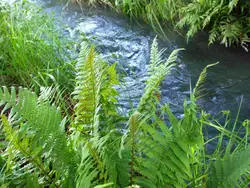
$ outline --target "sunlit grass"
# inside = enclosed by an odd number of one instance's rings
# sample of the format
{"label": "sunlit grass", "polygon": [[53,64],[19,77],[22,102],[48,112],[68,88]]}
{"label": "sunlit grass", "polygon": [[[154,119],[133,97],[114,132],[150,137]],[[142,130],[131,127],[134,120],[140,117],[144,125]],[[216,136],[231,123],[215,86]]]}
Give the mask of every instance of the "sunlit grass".
{"label": "sunlit grass", "polygon": [[70,43],[63,39],[59,31],[62,28],[57,28],[51,17],[44,13],[37,7],[28,3],[21,5],[20,3],[16,3],[13,7],[1,5],[0,10],[0,48],[1,52],[0,61],[1,63],[0,68],[1,74],[0,85],[20,85],[38,90],[40,86],[60,85],[64,89],[71,91],[73,87],[70,83],[69,80],[73,78],[73,65],[68,48]]}

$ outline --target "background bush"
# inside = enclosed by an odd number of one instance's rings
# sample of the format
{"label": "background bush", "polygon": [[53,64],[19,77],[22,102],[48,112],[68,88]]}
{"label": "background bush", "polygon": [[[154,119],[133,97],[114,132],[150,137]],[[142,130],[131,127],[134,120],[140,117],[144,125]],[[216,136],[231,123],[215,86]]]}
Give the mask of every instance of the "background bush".
{"label": "background bush", "polygon": [[178,30],[184,28],[187,32],[186,36],[188,40],[201,30],[205,30],[209,32],[209,38],[208,43],[211,44],[215,42],[219,42],[223,44],[227,47],[234,46],[241,46],[248,51],[248,47],[250,32],[250,1],[246,0],[163,0],[90,0],[78,0],[79,3],[86,1],[92,4],[96,4],[99,3],[111,6],[116,9],[135,19],[142,19],[153,27],[153,29],[161,35],[167,37],[168,28],[170,24]]}

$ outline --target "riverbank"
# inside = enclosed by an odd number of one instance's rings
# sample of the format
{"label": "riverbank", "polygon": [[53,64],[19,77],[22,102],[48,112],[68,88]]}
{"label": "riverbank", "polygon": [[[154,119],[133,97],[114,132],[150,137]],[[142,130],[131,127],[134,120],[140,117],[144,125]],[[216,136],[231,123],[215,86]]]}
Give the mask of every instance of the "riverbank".
{"label": "riverbank", "polygon": [[[215,116],[205,111],[202,107],[204,99],[209,99],[213,85],[208,79],[211,75],[217,79],[219,65],[216,63],[208,65],[203,56],[209,49],[205,50],[201,42],[191,50],[195,52],[203,49],[204,53],[199,54],[195,53],[190,54],[190,58],[202,57],[201,63],[187,63],[183,62],[189,50],[176,49],[177,42],[169,43],[152,38],[146,31],[125,23],[129,23],[126,19],[102,12],[87,13],[78,10],[63,12],[64,17],[59,19],[63,4],[50,2],[41,9],[27,2],[23,2],[11,7],[1,4],[0,11],[1,52],[0,126],[0,185],[4,187],[30,187],[34,188],[45,187],[81,188],[127,187],[205,187],[212,188],[221,186],[230,187],[246,187],[250,184],[249,179],[250,152],[249,139],[249,120],[241,121],[240,109],[234,118],[229,110],[223,110]],[[191,72],[187,69],[189,65],[203,66],[202,62],[206,64],[198,74],[198,67]],[[48,14],[44,12],[55,10],[55,14]],[[177,103],[171,103],[171,96],[175,99]],[[239,99],[240,106],[246,101]],[[163,49],[161,45],[166,45],[169,49]],[[180,114],[176,109],[182,108]],[[59,27],[63,23],[67,26]],[[216,108],[222,107],[212,104]],[[127,109],[125,113],[120,109]]]}
{"label": "riverbank", "polygon": [[240,0],[240,1],[229,0],[223,1],[208,1],[200,0],[196,1],[184,0],[170,0],[166,1],[156,0],[151,0],[147,1],[143,0],[132,0],[128,1],[124,0],[79,0],[74,2],[75,4],[79,3],[80,7],[82,3],[88,3],[94,5],[99,4],[111,7],[112,8],[127,15],[132,19],[138,20],[143,20],[147,23],[161,36],[167,38],[167,34],[170,28],[175,28],[176,31],[185,28],[186,30],[186,40],[188,41],[200,31],[206,30],[209,34],[208,43],[209,45],[215,42],[219,42],[227,47],[234,46],[240,46],[248,52],[249,37],[250,33],[249,30],[250,26],[248,20],[250,16],[249,10],[250,6],[249,1]]}

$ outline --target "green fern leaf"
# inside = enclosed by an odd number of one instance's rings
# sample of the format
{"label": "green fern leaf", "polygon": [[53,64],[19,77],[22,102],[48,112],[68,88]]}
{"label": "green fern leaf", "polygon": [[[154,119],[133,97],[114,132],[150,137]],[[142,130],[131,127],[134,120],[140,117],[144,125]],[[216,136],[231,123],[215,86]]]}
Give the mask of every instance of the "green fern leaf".
{"label": "green fern leaf", "polygon": [[[0,91],[0,100],[4,107],[1,113],[9,116],[8,119],[2,114],[2,125],[6,128],[4,128],[7,140],[11,143],[6,149],[6,151],[14,152],[18,154],[13,156],[10,152],[8,155],[9,161],[14,160],[17,164],[13,173],[16,171],[19,172],[18,168],[21,168],[22,176],[31,170],[21,167],[23,163],[27,163],[29,167],[35,168],[37,173],[38,172],[42,174],[40,178],[53,184],[53,182],[58,181],[63,185],[74,185],[74,180],[75,166],[72,160],[68,159],[74,159],[75,155],[67,146],[67,142],[66,135],[64,131],[65,120],[62,122],[60,110],[55,107],[50,105],[47,101],[39,100],[35,94],[27,90],[28,89],[19,88],[18,95],[16,90],[12,87],[11,94],[5,86]],[[53,169],[57,169],[57,174],[54,179],[50,177],[55,173]],[[52,170],[48,170],[50,165],[52,166]],[[47,162],[42,162],[44,160]]]}
{"label": "green fern leaf", "polygon": [[203,87],[206,79],[207,73],[207,69],[210,67],[217,65],[219,62],[216,63],[207,65],[203,70],[200,75],[197,82],[196,83],[195,87],[193,91],[193,93],[196,99],[198,99],[202,97],[203,94],[204,96],[204,91]]}
{"label": "green fern leaf", "polygon": [[238,182],[242,176],[248,172],[250,168],[250,147],[245,148],[247,149],[230,154],[230,153],[225,154],[224,158],[219,158],[215,159],[216,161],[211,163],[211,167],[210,176],[211,176],[208,180],[208,187],[236,187],[238,184]]}

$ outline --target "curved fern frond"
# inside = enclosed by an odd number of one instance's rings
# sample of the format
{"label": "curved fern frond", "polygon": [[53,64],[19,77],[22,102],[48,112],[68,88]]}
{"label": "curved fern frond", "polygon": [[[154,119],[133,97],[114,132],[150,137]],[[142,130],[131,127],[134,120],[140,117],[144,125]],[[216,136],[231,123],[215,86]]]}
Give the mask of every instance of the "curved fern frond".
{"label": "curved fern frond", "polygon": [[157,37],[155,37],[151,46],[150,59],[150,63],[149,67],[150,66],[148,71],[150,74],[152,70],[152,74],[153,72],[155,67],[161,65],[159,64],[163,63],[164,60],[161,58],[162,54],[166,51],[166,49],[162,49],[159,53],[158,46]]}
{"label": "curved fern frond", "polygon": [[165,62],[162,60],[161,55],[164,51],[165,50],[160,50],[162,51],[158,52],[158,46],[156,38],[155,38],[151,48],[151,64],[148,72],[150,76],[148,80],[147,79],[147,84],[143,95],[141,98],[137,108],[137,111],[142,114],[146,115],[155,111],[155,99],[156,93],[160,84],[168,73],[169,73],[171,69],[174,65],[174,63],[177,59],[177,55],[179,51],[184,50],[185,49],[178,49],[173,51]]}
{"label": "curved fern frond", "polygon": [[116,184],[124,181],[123,185],[128,184],[128,173],[123,172],[118,176],[117,172],[120,171],[119,168],[124,167],[123,160],[118,157],[118,151],[114,148],[119,148],[119,144],[121,136],[116,129],[119,125],[119,116],[116,110],[116,105],[118,92],[114,88],[115,85],[119,84],[118,77],[116,73],[116,63],[110,66],[100,58],[100,57],[95,51],[93,46],[89,47],[86,43],[82,43],[81,50],[76,67],[76,87],[73,93],[74,97],[77,102],[75,109],[75,123],[74,127],[77,128],[72,137],[76,143],[76,148],[80,148],[81,152],[80,154],[81,162],[78,168],[77,183],[77,187],[92,187],[100,185],[108,185],[112,182]]}
{"label": "curved fern frond", "polygon": [[197,82],[196,83],[195,88],[193,90],[194,97],[197,99],[204,97],[206,95],[205,92],[204,85],[206,78],[207,74],[207,70],[208,68],[216,65],[220,63],[218,62],[216,63],[207,65],[200,74],[200,75]]}
{"label": "curved fern frond", "polygon": [[100,100],[101,78],[103,77],[104,67],[103,65],[96,61],[96,54],[93,47],[90,48],[85,44],[83,42],[76,67],[77,74],[76,77],[76,82],[77,86],[75,88],[74,95],[74,99],[78,102],[75,107],[75,122],[78,130],[85,131],[90,131],[93,133],[97,130],[99,125],[97,124],[94,125],[94,119],[95,115],[97,115],[100,108]]}

